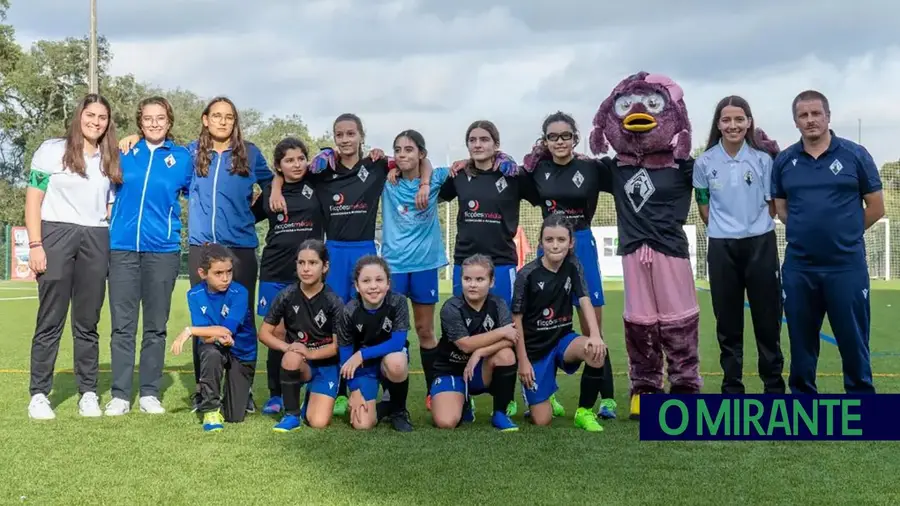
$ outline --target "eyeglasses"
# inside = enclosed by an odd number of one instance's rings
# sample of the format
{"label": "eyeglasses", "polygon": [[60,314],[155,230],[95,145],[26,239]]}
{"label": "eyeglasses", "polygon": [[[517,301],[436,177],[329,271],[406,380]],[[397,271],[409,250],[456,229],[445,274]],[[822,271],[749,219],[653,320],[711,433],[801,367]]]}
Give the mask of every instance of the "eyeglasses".
{"label": "eyeglasses", "polygon": [[168,116],[161,116],[153,117],[149,116],[145,116],[140,119],[144,125],[148,125],[157,124],[162,125],[166,124],[168,120]]}
{"label": "eyeglasses", "polygon": [[221,113],[215,113],[209,116],[212,121],[219,123],[225,122],[226,123],[233,123],[235,120],[235,116],[230,114],[224,115]]}
{"label": "eyeglasses", "polygon": [[574,138],[574,132],[564,132],[562,133],[550,133],[545,135],[545,139],[551,142],[555,142],[558,140],[568,141]]}

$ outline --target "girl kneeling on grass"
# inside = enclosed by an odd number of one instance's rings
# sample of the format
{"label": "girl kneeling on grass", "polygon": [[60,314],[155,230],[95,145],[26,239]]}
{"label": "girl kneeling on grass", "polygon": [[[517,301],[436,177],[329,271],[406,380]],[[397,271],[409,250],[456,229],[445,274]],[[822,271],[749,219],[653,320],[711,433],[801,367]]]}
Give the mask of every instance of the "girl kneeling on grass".
{"label": "girl kneeling on grass", "polygon": [[[338,390],[339,376],[338,348],[335,338],[335,325],[342,313],[343,305],[339,296],[323,283],[329,266],[329,255],[324,243],[317,239],[309,239],[301,243],[296,258],[296,269],[299,282],[292,283],[279,292],[270,305],[259,333],[259,340],[270,349],[281,353],[280,376],[285,415],[273,429],[277,432],[289,432],[300,428],[304,418],[311,427],[324,428],[329,424]],[[301,413],[300,392],[303,383],[307,385],[305,408]],[[285,331],[284,337],[275,331],[282,323]]]}
{"label": "girl kneeling on grass", "polygon": [[365,255],[357,261],[353,275],[356,295],[344,308],[338,327],[340,361],[342,365],[340,375],[347,380],[348,389],[351,393],[349,401],[351,424],[355,429],[372,429],[378,421],[375,404],[381,379],[385,380],[390,396],[389,413],[385,415],[391,422],[394,429],[401,432],[409,432],[413,429],[406,406],[409,385],[407,337],[409,326],[408,300],[390,290],[390,270],[383,258],[373,255]]}
{"label": "girl kneeling on grass", "polygon": [[[436,377],[431,387],[433,421],[438,428],[455,428],[461,420],[464,407],[470,396],[490,392],[493,397],[492,425],[502,431],[517,431],[518,427],[507,417],[506,408],[514,397],[516,374],[514,346],[519,337],[508,307],[501,297],[489,293],[494,283],[494,266],[490,258],[476,253],[462,262],[461,282],[463,295],[451,298],[443,305],[440,316],[442,337],[438,345],[434,368]],[[473,408],[466,413],[475,413]]]}
{"label": "girl kneeling on grass", "polygon": [[[607,350],[597,322],[594,318],[586,318],[590,336],[580,336],[573,331],[573,294],[586,315],[593,310],[580,263],[574,254],[574,233],[564,216],[553,214],[545,219],[541,229],[540,238],[543,254],[519,270],[515,285],[512,310],[515,327],[523,333],[516,344],[519,376],[533,423],[546,426],[552,421],[551,397],[557,390],[556,373],[559,368],[570,375],[576,373],[582,361],[593,368],[602,368]],[[582,382],[578,409],[575,415],[575,426],[591,432],[603,431],[592,408],[602,383],[602,377],[586,377]]]}
{"label": "girl kneeling on grass", "polygon": [[[244,421],[257,359],[257,340],[255,336],[255,328],[246,316],[248,309],[248,293],[246,288],[233,280],[234,268],[234,255],[225,247],[218,244],[206,244],[201,251],[198,272],[201,282],[190,289],[186,295],[191,319],[191,326],[185,328],[172,345],[171,351],[176,355],[181,353],[184,343],[193,336],[197,338],[195,344],[200,360],[199,381],[197,387],[198,411],[203,414],[203,429],[208,432],[223,430],[223,422],[238,423]],[[224,398],[222,394],[223,378],[225,385]]]}

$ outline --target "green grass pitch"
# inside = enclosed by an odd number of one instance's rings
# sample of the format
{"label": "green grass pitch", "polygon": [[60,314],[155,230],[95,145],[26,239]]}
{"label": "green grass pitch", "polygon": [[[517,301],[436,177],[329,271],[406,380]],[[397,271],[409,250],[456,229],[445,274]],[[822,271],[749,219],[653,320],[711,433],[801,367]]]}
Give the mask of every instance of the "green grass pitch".
{"label": "green grass pitch", "polygon": [[[622,330],[622,292],[615,282],[606,283],[605,334],[611,351],[621,420],[604,422],[605,432],[591,435],[572,427],[578,393],[578,376],[561,378],[559,396],[568,413],[549,428],[532,427],[518,414],[521,432],[500,435],[489,426],[490,398],[478,398],[476,423],[451,432],[433,429],[423,401],[425,387],[414,343],[409,407],[416,431],[401,435],[382,425],[368,433],[355,433],[345,420],[335,420],[328,430],[303,429],[288,435],[271,432],[275,419],[257,413],[217,434],[203,434],[197,417],[189,412],[187,396],[193,385],[189,353],[167,359],[162,401],[170,413],[152,417],[135,411],[121,418],[79,419],[72,365],[72,338],[68,327],[63,337],[51,399],[57,411],[57,420],[37,423],[27,419],[29,354],[37,303],[35,284],[0,283],[0,315],[3,325],[0,359],[0,446],[4,458],[0,471],[0,504],[393,504],[397,505],[520,504],[828,504],[900,504],[900,488],[896,484],[900,460],[899,443],[639,442],[637,424],[627,420],[627,375]],[[872,282],[872,348],[877,390],[900,393],[900,342],[897,338],[900,303],[898,284]],[[702,368],[706,392],[718,393],[721,377],[709,293],[700,291]],[[840,360],[836,347],[822,341],[819,384],[822,392],[842,392]],[[105,307],[101,324],[101,404],[109,401],[109,315]],[[761,391],[748,311],[745,338],[745,382],[752,393]],[[188,323],[184,296],[188,284],[181,280],[176,288],[170,322],[170,340]],[[268,397],[262,357],[254,389],[258,405]],[[788,356],[787,329],[783,330],[783,348]]]}

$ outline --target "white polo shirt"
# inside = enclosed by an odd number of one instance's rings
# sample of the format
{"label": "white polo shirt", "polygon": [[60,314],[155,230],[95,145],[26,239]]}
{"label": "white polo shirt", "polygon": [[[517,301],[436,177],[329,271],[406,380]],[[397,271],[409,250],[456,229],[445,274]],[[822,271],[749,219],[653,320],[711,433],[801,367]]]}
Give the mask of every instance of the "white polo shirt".
{"label": "white polo shirt", "polygon": [[41,208],[41,217],[42,221],[59,222],[94,227],[108,227],[107,204],[112,203],[114,199],[114,193],[109,180],[101,171],[101,157],[99,152],[91,156],[85,155],[86,177],[78,175],[65,168],[62,161],[65,151],[65,139],[52,139],[44,142],[34,154],[30,170],[49,175],[49,180]]}

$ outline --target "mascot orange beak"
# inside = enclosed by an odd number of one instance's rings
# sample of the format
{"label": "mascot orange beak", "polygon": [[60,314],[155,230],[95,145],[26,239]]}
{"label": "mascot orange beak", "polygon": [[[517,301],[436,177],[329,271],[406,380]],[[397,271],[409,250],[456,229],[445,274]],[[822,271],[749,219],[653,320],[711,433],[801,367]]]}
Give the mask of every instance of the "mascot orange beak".
{"label": "mascot orange beak", "polygon": [[643,113],[634,113],[627,116],[623,119],[623,127],[627,130],[633,132],[646,132],[652,130],[657,126],[657,122],[653,116]]}

